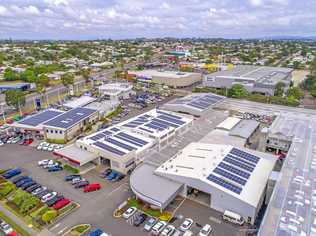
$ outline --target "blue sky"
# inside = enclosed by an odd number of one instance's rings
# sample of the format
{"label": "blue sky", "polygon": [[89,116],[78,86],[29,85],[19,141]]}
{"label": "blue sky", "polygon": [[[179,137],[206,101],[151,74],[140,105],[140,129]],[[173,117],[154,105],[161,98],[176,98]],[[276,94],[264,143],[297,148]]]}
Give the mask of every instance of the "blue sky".
{"label": "blue sky", "polygon": [[109,38],[116,39],[142,37],[209,37],[244,38],[278,36],[316,36],[316,5],[315,0],[0,0],[0,38],[27,39],[88,39]]}

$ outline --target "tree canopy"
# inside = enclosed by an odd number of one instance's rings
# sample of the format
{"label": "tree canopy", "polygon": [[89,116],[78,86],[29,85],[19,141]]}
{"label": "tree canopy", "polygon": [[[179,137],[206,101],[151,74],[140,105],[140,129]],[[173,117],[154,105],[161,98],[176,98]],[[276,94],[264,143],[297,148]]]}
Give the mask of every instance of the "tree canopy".
{"label": "tree canopy", "polygon": [[70,73],[67,73],[61,76],[61,78],[62,84],[67,87],[74,84],[74,75]]}
{"label": "tree canopy", "polygon": [[243,85],[237,84],[235,86],[234,84],[230,90],[229,88],[228,95],[229,97],[238,98],[243,98],[247,97],[248,93],[246,89],[245,89]]}
{"label": "tree canopy", "polygon": [[18,106],[23,106],[25,103],[25,96],[24,92],[17,90],[9,90],[5,92],[5,100],[7,104],[7,105],[15,107],[17,109],[20,107]]}
{"label": "tree canopy", "polygon": [[278,82],[275,87],[274,97],[275,96],[281,96],[279,97],[283,96],[284,92],[285,84],[282,82]]}

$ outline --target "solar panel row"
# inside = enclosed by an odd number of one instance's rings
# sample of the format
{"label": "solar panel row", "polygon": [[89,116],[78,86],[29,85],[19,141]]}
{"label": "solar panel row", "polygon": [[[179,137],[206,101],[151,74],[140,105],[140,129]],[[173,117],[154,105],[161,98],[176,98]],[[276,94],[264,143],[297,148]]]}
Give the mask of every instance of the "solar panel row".
{"label": "solar panel row", "polygon": [[221,186],[237,194],[240,194],[242,190],[243,189],[218,177],[212,174],[211,174],[206,178],[210,181],[216,183],[216,184]]}
{"label": "solar panel row", "polygon": [[48,110],[30,117],[22,120],[17,123],[31,126],[35,127],[42,123],[47,122],[47,121],[56,117],[59,115],[60,115],[64,112],[58,111]]}
{"label": "solar panel row", "polygon": [[260,158],[254,155],[243,151],[236,148],[233,148],[230,152],[230,153],[240,157],[244,159],[257,164],[259,162]]}
{"label": "solar panel row", "polygon": [[248,179],[250,176],[250,174],[246,172],[234,167],[223,162],[222,162],[217,166],[221,167],[221,168],[231,172],[246,179]]}
{"label": "solar panel row", "polygon": [[114,148],[104,143],[100,142],[95,142],[94,145],[102,149],[113,153],[121,156],[125,155],[126,153],[117,149]]}
{"label": "solar panel row", "polygon": [[124,143],[118,141],[112,138],[109,137],[105,139],[106,141],[110,143],[126,150],[131,151],[135,150],[137,148],[135,148]]}
{"label": "solar panel row", "polygon": [[228,157],[233,158],[233,159],[241,162],[248,165],[249,166],[253,167],[254,168],[256,167],[256,163],[255,165],[254,163],[239,157],[235,155],[229,154],[227,154]]}
{"label": "solar panel row", "polygon": [[167,113],[160,110],[157,110],[157,113],[167,116],[171,118],[181,120],[182,118],[182,117]]}
{"label": "solar panel row", "polygon": [[181,125],[185,124],[185,122],[181,120],[171,118],[167,116],[161,115],[156,118],[160,119],[176,124]]}
{"label": "solar panel row", "polygon": [[216,167],[213,172],[226,178],[235,182],[236,183],[244,186],[245,185],[247,181],[244,179],[228,172],[224,170],[217,167]]}
{"label": "solar panel row", "polygon": [[254,168],[247,165],[242,162],[240,162],[231,158],[227,156],[222,160],[224,161],[238,167],[251,173],[253,172]]}
{"label": "solar panel row", "polygon": [[145,145],[149,143],[145,141],[140,139],[127,134],[123,132],[119,132],[121,133],[118,133],[118,136],[124,137],[128,139],[136,142],[140,144]]}

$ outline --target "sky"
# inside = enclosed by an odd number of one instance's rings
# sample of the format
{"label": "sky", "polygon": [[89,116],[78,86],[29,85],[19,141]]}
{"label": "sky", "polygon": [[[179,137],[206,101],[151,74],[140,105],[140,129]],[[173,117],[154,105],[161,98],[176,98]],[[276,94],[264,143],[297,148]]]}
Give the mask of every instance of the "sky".
{"label": "sky", "polygon": [[99,39],[126,39],[144,37],[148,38],[169,37],[238,38],[251,38],[279,36],[316,36],[316,0],[0,0],[0,39],[72,39],[76,40]]}

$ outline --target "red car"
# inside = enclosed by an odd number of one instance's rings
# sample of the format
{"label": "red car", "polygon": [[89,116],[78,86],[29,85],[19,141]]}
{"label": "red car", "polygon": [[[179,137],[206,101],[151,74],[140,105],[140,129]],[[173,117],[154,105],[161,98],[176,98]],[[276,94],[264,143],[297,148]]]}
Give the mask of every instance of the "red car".
{"label": "red car", "polygon": [[84,188],[83,190],[86,194],[86,192],[90,192],[100,190],[101,186],[99,183],[92,183],[94,184],[90,184],[85,187]]}
{"label": "red car", "polygon": [[26,139],[23,143],[23,145],[30,145],[33,141],[33,139]]}
{"label": "red car", "polygon": [[53,207],[55,210],[58,210],[64,207],[70,203],[71,201],[68,199],[65,198],[61,200],[54,204]]}

